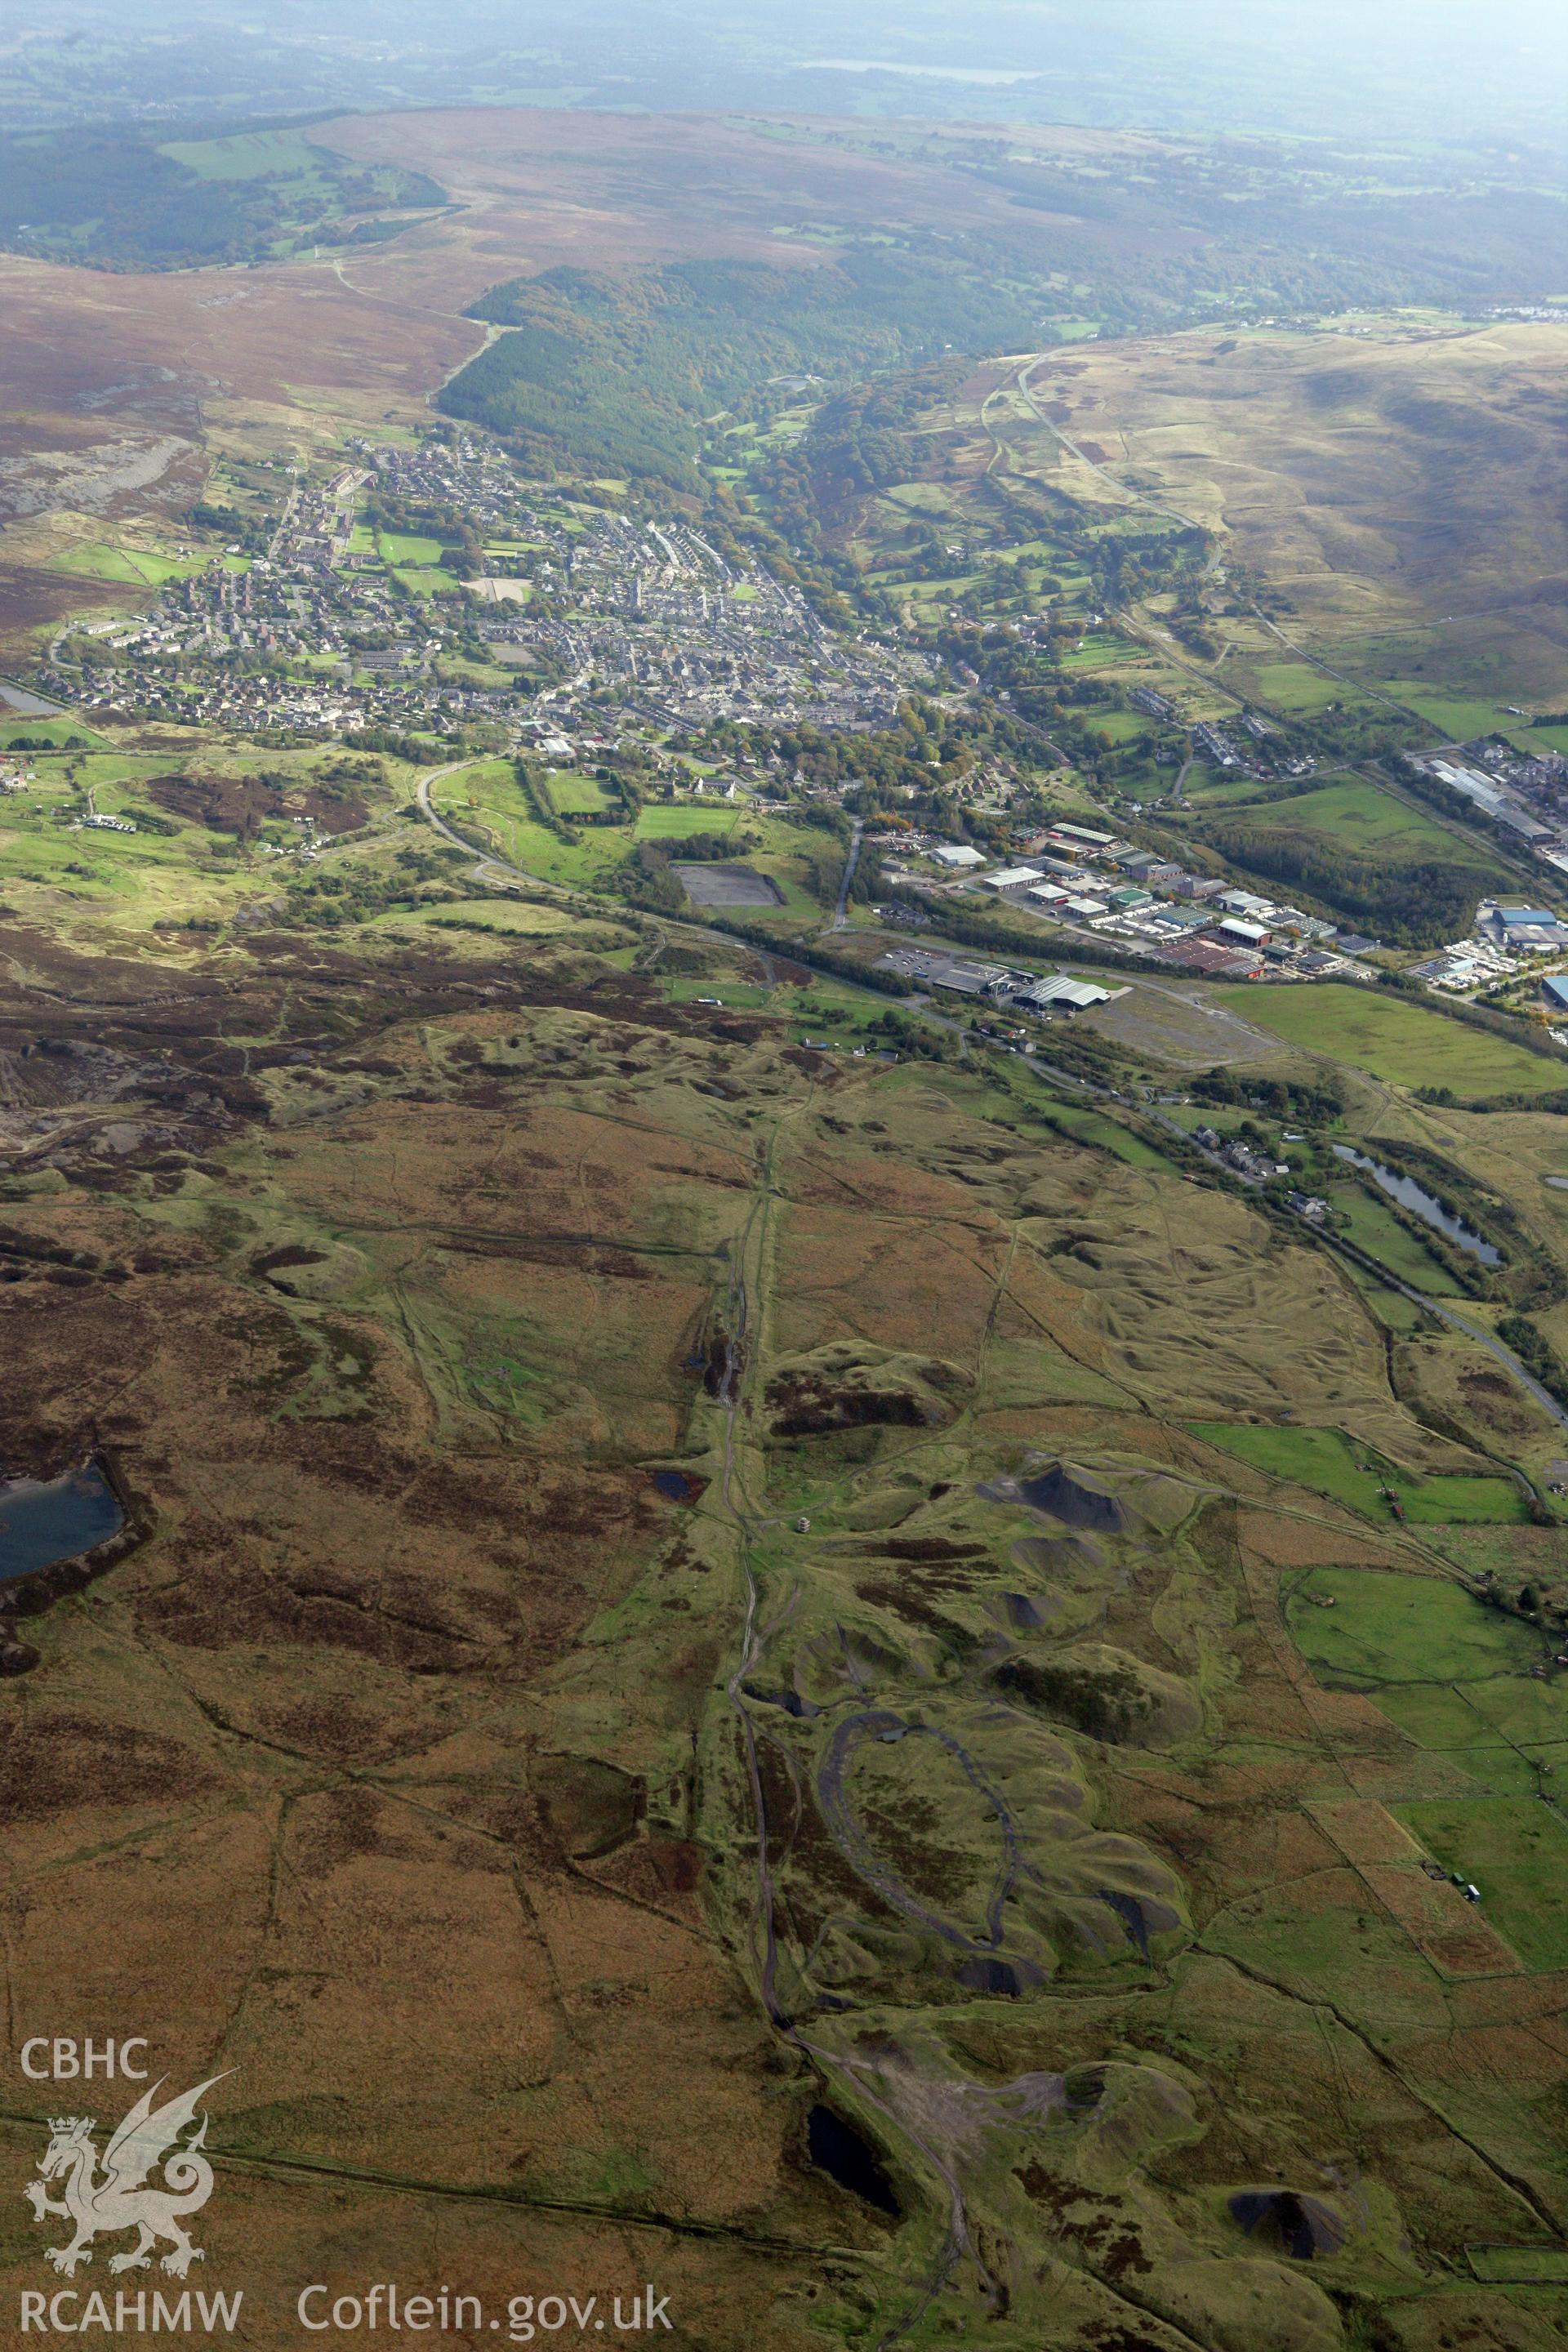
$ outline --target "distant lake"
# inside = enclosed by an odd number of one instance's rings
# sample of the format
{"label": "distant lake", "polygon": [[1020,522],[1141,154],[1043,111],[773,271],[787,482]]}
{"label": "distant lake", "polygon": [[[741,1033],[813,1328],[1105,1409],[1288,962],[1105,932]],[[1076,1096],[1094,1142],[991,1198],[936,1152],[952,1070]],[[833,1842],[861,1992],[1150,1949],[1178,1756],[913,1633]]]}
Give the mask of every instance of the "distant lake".
{"label": "distant lake", "polygon": [[799,70],[833,70],[858,73],[883,72],[988,86],[1006,86],[1040,78],[1037,69],[1008,69],[898,63],[887,60],[806,60]]}
{"label": "distant lake", "polygon": [[50,1482],[18,1480],[0,1486],[0,1586],[62,1560],[73,1559],[116,1535],[123,1524],[123,1512],[97,1465],[91,1465]]}
{"label": "distant lake", "polygon": [[1389,1168],[1342,1143],[1332,1147],[1336,1156],[1370,1174],[1379,1188],[1486,1266],[1500,1264],[1500,1252],[1472,1229],[1444,1210],[1437,1199],[1412,1178]]}

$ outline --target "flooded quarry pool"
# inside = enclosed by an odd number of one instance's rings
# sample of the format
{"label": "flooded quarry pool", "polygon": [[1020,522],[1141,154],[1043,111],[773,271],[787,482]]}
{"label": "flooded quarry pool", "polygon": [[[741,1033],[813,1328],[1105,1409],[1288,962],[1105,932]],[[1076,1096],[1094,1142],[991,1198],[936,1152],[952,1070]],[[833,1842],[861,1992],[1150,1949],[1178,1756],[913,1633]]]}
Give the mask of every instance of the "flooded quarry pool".
{"label": "flooded quarry pool", "polygon": [[1444,1234],[1454,1244],[1489,1267],[1501,1264],[1500,1251],[1445,1209],[1436,1196],[1409,1176],[1387,1167],[1347,1145],[1336,1143],[1332,1147],[1335,1156],[1370,1175],[1379,1188],[1436,1230]]}
{"label": "flooded quarry pool", "polygon": [[0,1587],[56,1563],[79,1557],[117,1534],[124,1524],[124,1513],[102,1471],[92,1463],[49,1482],[20,1479],[0,1484]]}

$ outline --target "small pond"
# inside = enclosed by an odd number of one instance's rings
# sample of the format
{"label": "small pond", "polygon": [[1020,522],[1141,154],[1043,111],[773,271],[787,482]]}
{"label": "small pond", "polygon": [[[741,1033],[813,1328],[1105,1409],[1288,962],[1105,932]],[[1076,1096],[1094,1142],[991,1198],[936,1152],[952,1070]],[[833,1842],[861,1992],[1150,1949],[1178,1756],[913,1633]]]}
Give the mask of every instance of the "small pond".
{"label": "small pond", "polygon": [[660,1495],[673,1501],[689,1504],[696,1501],[704,1492],[707,1483],[705,1479],[674,1467],[654,1469],[649,1475],[651,1484]]}
{"label": "small pond", "polygon": [[810,2161],[829,2174],[840,2185],[879,2211],[897,2217],[900,2210],[893,2186],[876,2149],[858,2127],[826,2105],[819,2102],[811,2107],[807,2119],[807,2144]]}
{"label": "small pond", "polygon": [[1336,1157],[1372,1175],[1377,1186],[1427,1224],[1443,1233],[1455,1245],[1489,1267],[1500,1263],[1500,1252],[1479,1234],[1445,1210],[1436,1197],[1411,1177],[1389,1168],[1342,1143],[1332,1146]]}
{"label": "small pond", "polygon": [[115,1536],[124,1523],[124,1513],[97,1465],[92,1464],[49,1482],[23,1479],[0,1484],[0,1586],[60,1561],[75,1558]]}

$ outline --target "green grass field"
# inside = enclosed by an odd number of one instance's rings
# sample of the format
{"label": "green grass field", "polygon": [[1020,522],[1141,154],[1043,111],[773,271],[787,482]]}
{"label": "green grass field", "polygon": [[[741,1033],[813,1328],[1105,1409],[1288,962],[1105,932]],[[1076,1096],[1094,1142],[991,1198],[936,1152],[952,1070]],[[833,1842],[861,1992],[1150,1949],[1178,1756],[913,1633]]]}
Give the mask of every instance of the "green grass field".
{"label": "green grass field", "polygon": [[1114,1119],[1054,1097],[1041,1108],[1054,1129],[1084,1144],[1105,1150],[1128,1165],[1173,1174],[1173,1163],[1154,1147]]}
{"label": "green grass field", "polygon": [[[37,793],[0,801],[0,882],[34,882],[91,897],[99,892],[117,904],[117,911],[147,919],[237,879],[238,867],[213,864],[204,835],[184,826],[171,835],[142,831],[130,835],[75,830],[44,813]],[[107,787],[99,792],[98,805],[103,814],[127,814],[134,823],[139,813],[132,794]]]}
{"label": "green grass field", "polygon": [[1533,1672],[1548,1654],[1540,1634],[1516,1618],[1485,1605],[1447,1580],[1347,1569],[1319,1569],[1296,1581],[1288,1601],[1289,1622],[1303,1654],[1328,1686],[1363,1691],[1409,1738],[1470,1779],[1475,1794],[1394,1802],[1391,1808],[1436,1861],[1480,1887],[1483,1912],[1531,1969],[1568,1965],[1568,1830],[1553,1806],[1542,1801],[1561,1778],[1568,1790],[1568,1677],[1542,1678]]}
{"label": "green grass field", "polygon": [[538,821],[508,761],[497,760],[462,770],[436,784],[432,793],[438,809],[458,830],[476,841],[488,836],[500,856],[524,871],[562,885],[589,887],[603,881],[626,861],[628,835],[615,828],[587,828],[575,842],[564,842]]}
{"label": "green grass field", "polygon": [[1107,735],[1113,743],[1119,746],[1144,738],[1151,732],[1151,721],[1137,711],[1109,710],[1091,714],[1090,723],[1098,732]]}
{"label": "green grass field", "polygon": [[377,534],[384,561],[395,568],[418,569],[438,565],[444,542],[435,538],[415,534],[383,530]]}
{"label": "green grass field", "polygon": [[773,992],[758,983],[730,980],[680,977],[666,980],[663,984],[666,1000],[674,1003],[690,1003],[718,996],[726,1009],[753,1011],[768,1009],[773,1001]]}
{"label": "green grass field", "polygon": [[392,910],[374,917],[368,928],[392,929],[411,928],[486,931],[509,937],[552,937],[567,934],[574,940],[614,936],[588,929],[574,912],[564,905],[537,903],[522,898],[468,900],[460,906],[437,905]]}
{"label": "green grass field", "polygon": [[1449,740],[1463,741],[1485,735],[1509,724],[1509,715],[1500,704],[1488,698],[1447,695],[1424,681],[1396,678],[1388,682],[1386,691],[1417,711]]}
{"label": "green grass field", "polygon": [[52,746],[62,747],[73,737],[95,746],[103,746],[104,739],[80,719],[67,717],[59,719],[21,718],[0,723],[0,748],[10,749],[20,740],[36,744],[46,740]]}
{"label": "green grass field", "polygon": [[1568,1964],[1568,1828],[1553,1809],[1534,1795],[1414,1802],[1393,1810],[1438,1862],[1480,1888],[1483,1913],[1532,1969],[1555,1969]]}
{"label": "green grass field", "polygon": [[178,560],[108,542],[80,542],[65,549],[50,560],[50,570],[132,585],[159,586],[168,580],[186,577],[201,568],[205,559]]}
{"label": "green grass field", "polygon": [[1331,983],[1310,988],[1223,987],[1214,992],[1216,1002],[1290,1044],[1350,1064],[1387,1083],[1406,1087],[1446,1086],[1460,1096],[1473,1097],[1511,1091],[1536,1093],[1560,1088],[1568,1079],[1568,1066],[1370,987]]}
{"label": "green grass field", "polygon": [[715,800],[690,803],[646,803],[639,811],[635,830],[638,839],[679,841],[700,834],[730,835],[751,812],[749,804]]}
{"label": "green grass field", "polygon": [[[1480,1686],[1500,1676],[1514,1684],[1545,1654],[1540,1635],[1513,1616],[1486,1607],[1458,1584],[1445,1578],[1343,1568],[1313,1570],[1294,1586],[1286,1610],[1293,1636],[1314,1669],[1331,1685],[1375,1692],[1384,1685]],[[1529,1685],[1539,1688],[1555,1702],[1559,1738],[1568,1738],[1568,1685]],[[1455,1718],[1455,1728],[1467,1720],[1470,1744],[1488,1736],[1485,1717]],[[1423,1744],[1458,1745],[1458,1738],[1427,1738]]]}
{"label": "green grass field", "polygon": [[1525,1497],[1510,1479],[1483,1475],[1446,1475],[1420,1481],[1379,1458],[1336,1429],[1195,1423],[1189,1425],[1205,1442],[1266,1473],[1317,1491],[1375,1520],[1387,1521],[1394,1514],[1380,1489],[1385,1485],[1396,1491],[1406,1519],[1412,1525],[1525,1523],[1529,1515]]}
{"label": "green grass field", "polygon": [[1258,809],[1255,821],[1259,832],[1319,835],[1342,849],[1409,862],[1440,859],[1486,866],[1489,862],[1482,846],[1472,844],[1368,782],[1353,778]]}
{"label": "green grass field", "polygon": [[[1122,639],[1091,633],[1084,641],[1080,649],[1068,651],[1062,656],[1063,668],[1094,670],[1130,664],[1140,665],[1147,659],[1146,648]],[[1091,724],[1098,723],[1097,715],[1091,709],[1086,714]]]}
{"label": "green grass field", "polygon": [[1250,667],[1259,700],[1291,715],[1310,715],[1321,711],[1330,705],[1359,698],[1339,680],[1329,677],[1304,661],[1281,660],[1258,662]]}
{"label": "green grass field", "polygon": [[312,149],[300,130],[272,130],[244,132],[208,140],[164,142],[160,152],[205,180],[237,181],[266,176],[312,177],[321,173],[323,160],[319,151]]}
{"label": "green grass field", "polygon": [[1208,806],[1237,803],[1244,803],[1255,799],[1258,790],[1256,780],[1219,770],[1197,761],[1188,771],[1183,785],[1183,803]]}
{"label": "green grass field", "polygon": [[548,780],[549,793],[558,810],[564,815],[596,814],[611,807],[619,807],[618,797],[611,793],[596,779],[574,772],[563,771],[552,773]]}
{"label": "green grass field", "polygon": [[1349,1237],[1380,1261],[1394,1275],[1420,1290],[1442,1297],[1462,1297],[1462,1288],[1437,1257],[1401,1223],[1385,1203],[1373,1199],[1359,1184],[1333,1186],[1329,1196],[1334,1208],[1347,1215]]}

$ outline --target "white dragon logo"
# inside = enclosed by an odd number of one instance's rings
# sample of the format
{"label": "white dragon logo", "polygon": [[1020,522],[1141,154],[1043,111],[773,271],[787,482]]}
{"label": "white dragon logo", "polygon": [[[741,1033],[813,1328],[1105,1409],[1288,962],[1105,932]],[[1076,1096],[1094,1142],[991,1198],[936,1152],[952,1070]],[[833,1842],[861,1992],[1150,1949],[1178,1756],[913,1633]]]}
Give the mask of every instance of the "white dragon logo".
{"label": "white dragon logo", "polygon": [[[179,2145],[178,2135],[195,2119],[200,2100],[222,2074],[153,2110],[161,2081],[142,2095],[116,2127],[103,2153],[103,2178],[98,2178],[99,2152],[92,2140],[96,2118],[82,2116],[51,2118],[49,2145],[37,2168],[42,2178],[23,2189],[37,2220],[57,2215],[75,2224],[71,2243],[45,2250],[56,2270],[68,2276],[92,2260],[91,2242],[99,2232],[140,2231],[136,2246],[110,2259],[111,2273],[149,2265],[156,2242],[167,2239],[174,2250],[161,2259],[163,2271],[184,2278],[192,2262],[205,2259],[180,2223],[205,2205],[215,2185],[212,2167],[203,2153],[207,2118],[189,2140]],[[63,2201],[51,2201],[45,2184],[65,2175]],[[165,2188],[146,2187],[150,2173],[161,2165]]]}

